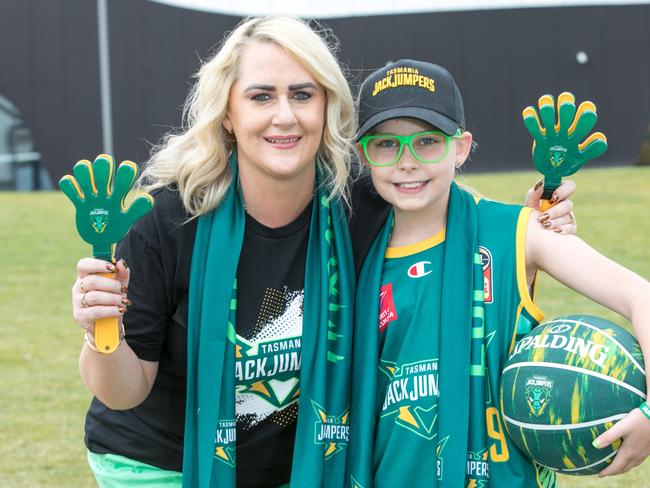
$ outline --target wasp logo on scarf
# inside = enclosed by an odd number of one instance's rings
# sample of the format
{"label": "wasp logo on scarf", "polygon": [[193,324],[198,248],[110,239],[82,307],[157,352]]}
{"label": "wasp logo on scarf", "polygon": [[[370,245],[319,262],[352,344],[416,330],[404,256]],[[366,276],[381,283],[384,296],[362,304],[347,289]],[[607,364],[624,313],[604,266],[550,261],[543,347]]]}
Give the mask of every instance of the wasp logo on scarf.
{"label": "wasp logo on scarf", "polygon": [[218,460],[225,463],[231,467],[235,467],[236,451],[236,420],[228,420],[218,421],[215,438],[215,448],[214,457]]}
{"label": "wasp logo on scarf", "polygon": [[468,477],[467,488],[487,488],[489,477],[489,470],[488,449],[486,448],[477,452],[468,451],[467,460],[466,473]]}
{"label": "wasp logo on scarf", "polygon": [[325,409],[316,402],[312,400],[312,405],[318,419],[315,423],[314,443],[317,445],[325,445],[325,450],[324,455],[326,460],[347,446],[349,438],[349,407],[344,410],[340,415],[328,415]]}

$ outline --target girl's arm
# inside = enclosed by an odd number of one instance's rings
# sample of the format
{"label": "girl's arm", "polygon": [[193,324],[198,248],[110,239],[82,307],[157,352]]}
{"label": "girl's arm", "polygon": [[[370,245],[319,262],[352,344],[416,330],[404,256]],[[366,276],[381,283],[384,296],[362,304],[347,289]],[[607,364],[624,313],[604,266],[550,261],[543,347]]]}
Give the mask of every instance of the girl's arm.
{"label": "girl's arm", "polygon": [[[602,255],[576,236],[547,232],[538,221],[539,213],[533,212],[528,224],[526,240],[526,263],[528,277],[537,270],[542,270],[570,288],[629,319],[646,361],[646,379],[650,381],[650,283],[638,275]],[[611,465],[601,472],[601,476],[613,475],[625,472],[641,463],[650,453],[650,422],[637,408],[597,439],[600,443],[600,447],[604,447],[620,437],[625,440]]]}

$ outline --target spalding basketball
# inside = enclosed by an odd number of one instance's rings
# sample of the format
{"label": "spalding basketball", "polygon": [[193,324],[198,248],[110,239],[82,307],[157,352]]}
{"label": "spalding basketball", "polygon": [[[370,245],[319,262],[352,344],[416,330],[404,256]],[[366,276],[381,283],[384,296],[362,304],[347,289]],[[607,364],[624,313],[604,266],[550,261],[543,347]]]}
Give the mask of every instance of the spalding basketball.
{"label": "spalding basketball", "polygon": [[605,468],[613,459],[620,444],[619,440],[604,449],[595,449],[591,442],[645,400],[646,384],[643,357],[638,343],[629,332],[608,320],[586,315],[572,315],[554,319],[535,328],[515,345],[503,370],[500,388],[500,402],[506,429],[514,443],[535,462],[564,474],[577,475],[595,474]]}

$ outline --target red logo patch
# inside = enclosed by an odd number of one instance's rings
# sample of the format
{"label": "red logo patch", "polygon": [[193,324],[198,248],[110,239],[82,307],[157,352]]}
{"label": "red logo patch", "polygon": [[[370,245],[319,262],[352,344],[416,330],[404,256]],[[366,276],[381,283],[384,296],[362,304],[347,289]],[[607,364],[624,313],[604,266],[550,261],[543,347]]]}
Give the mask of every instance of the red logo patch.
{"label": "red logo patch", "polygon": [[490,252],[487,248],[479,247],[479,253],[481,257],[482,262],[482,266],[484,278],[484,303],[493,303],[492,274],[492,257]]}
{"label": "red logo patch", "polygon": [[392,287],[392,283],[389,283],[381,287],[380,292],[380,302],[379,325],[379,333],[383,332],[391,321],[397,320],[398,317],[396,311],[394,303]]}

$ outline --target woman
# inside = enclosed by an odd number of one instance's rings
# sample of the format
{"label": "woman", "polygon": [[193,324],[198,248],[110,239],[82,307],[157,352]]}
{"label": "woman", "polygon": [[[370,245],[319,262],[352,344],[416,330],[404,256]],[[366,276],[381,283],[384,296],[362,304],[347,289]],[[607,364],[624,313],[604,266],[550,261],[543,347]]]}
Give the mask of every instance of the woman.
{"label": "woman", "polygon": [[[180,134],[168,136],[153,155],[143,175],[157,201],[153,213],[138,222],[119,247],[116,265],[91,259],[80,260],[73,295],[74,318],[91,336],[94,319],[124,315],[125,339],[113,355],[101,355],[84,345],[79,364],[85,382],[95,396],[86,420],[86,438],[91,466],[101,486],[131,486],[148,476],[171,486],[185,486],[234,486],[252,486],[278,486],[291,480],[293,486],[342,486],[347,429],[348,387],[354,271],[352,251],[359,262],[385,219],[387,205],[376,198],[368,201],[361,186],[350,195],[347,185],[355,121],[352,98],[343,74],[325,41],[301,21],[281,17],[246,20],[230,34],[217,54],[202,66],[186,107],[186,126]],[[569,202],[557,208],[554,223],[570,231]],[[348,232],[344,209],[351,200],[355,206]],[[117,271],[117,281],[96,276],[107,269]],[[557,192],[562,196],[572,192],[570,184]]]}

